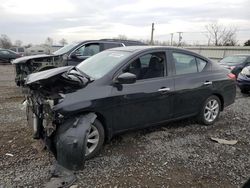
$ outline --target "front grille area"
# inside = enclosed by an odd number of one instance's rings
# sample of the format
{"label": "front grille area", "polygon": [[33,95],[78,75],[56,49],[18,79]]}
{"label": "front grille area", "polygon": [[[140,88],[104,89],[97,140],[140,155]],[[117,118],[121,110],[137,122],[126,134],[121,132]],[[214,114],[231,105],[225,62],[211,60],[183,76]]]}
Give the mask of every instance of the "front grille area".
{"label": "front grille area", "polygon": [[52,134],[56,129],[56,125],[54,123],[54,112],[53,112],[49,103],[45,103],[44,105],[43,103],[43,127],[45,132],[47,136],[51,136]]}

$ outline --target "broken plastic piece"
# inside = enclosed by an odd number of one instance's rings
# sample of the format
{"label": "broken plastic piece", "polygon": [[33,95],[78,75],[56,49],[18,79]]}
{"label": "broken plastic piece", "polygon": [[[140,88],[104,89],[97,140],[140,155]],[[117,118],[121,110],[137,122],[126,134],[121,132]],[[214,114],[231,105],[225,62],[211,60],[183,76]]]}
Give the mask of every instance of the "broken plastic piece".
{"label": "broken plastic piece", "polygon": [[6,153],[5,155],[8,156],[13,157],[14,155],[10,153]]}
{"label": "broken plastic piece", "polygon": [[211,140],[215,141],[221,144],[234,145],[239,141],[236,140],[228,140],[217,138],[215,138],[211,137]]}
{"label": "broken plastic piece", "polygon": [[66,168],[70,170],[78,170],[82,168],[84,164],[86,150],[87,140],[87,136],[90,129],[91,123],[93,123],[95,120],[97,116],[93,113],[88,113],[90,114],[83,115],[79,117],[72,120],[66,122],[62,125],[60,126],[58,132],[57,130],[56,143],[56,156],[58,163],[59,164]]}
{"label": "broken plastic piece", "polygon": [[72,185],[76,180],[76,177],[73,172],[67,169],[56,163],[54,166],[54,169],[52,169],[51,174],[52,175],[51,178],[49,182],[45,184],[45,188],[59,188],[68,187]]}

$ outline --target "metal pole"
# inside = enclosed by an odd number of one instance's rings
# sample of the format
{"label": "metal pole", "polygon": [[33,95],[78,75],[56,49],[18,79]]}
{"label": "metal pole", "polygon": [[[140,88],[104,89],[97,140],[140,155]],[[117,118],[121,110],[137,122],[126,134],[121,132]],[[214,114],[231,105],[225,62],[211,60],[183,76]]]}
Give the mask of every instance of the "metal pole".
{"label": "metal pole", "polygon": [[152,23],[151,35],[151,39],[150,44],[153,45],[153,39],[154,27],[154,23]]}
{"label": "metal pole", "polygon": [[170,33],[171,35],[171,46],[173,46],[173,37],[174,33]]}
{"label": "metal pole", "polygon": [[182,36],[181,36],[183,32],[177,32],[179,35],[179,39],[178,46],[182,45],[181,44]]}

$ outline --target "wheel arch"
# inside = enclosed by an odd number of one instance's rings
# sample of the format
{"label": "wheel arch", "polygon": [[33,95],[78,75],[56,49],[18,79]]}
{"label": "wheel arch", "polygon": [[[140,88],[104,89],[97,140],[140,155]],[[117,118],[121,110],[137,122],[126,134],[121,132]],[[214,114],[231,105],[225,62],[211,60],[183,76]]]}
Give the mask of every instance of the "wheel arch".
{"label": "wheel arch", "polygon": [[223,111],[224,109],[224,99],[222,95],[218,93],[212,93],[214,94],[211,94],[216,96],[220,99],[221,105],[221,109],[219,110]]}
{"label": "wheel arch", "polygon": [[93,111],[84,111],[78,114],[79,115],[83,115],[89,113],[95,113],[97,117],[95,118],[100,121],[104,129],[104,133],[105,133],[104,137],[105,141],[109,141],[111,139],[112,135],[111,130],[108,126],[107,121],[104,115],[99,112]]}

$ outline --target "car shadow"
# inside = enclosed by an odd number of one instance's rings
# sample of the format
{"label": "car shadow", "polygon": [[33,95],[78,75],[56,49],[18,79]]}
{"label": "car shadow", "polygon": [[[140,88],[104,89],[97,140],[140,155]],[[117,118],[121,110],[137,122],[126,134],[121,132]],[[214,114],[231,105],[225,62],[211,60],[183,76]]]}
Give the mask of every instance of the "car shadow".
{"label": "car shadow", "polygon": [[123,138],[128,137],[139,138],[143,136],[146,136],[154,132],[176,130],[180,128],[182,128],[189,127],[189,126],[197,124],[197,121],[194,119],[196,118],[189,118],[185,119],[173,121],[166,123],[162,123],[157,125],[144,128],[129,130],[122,133],[114,136],[111,140],[110,142],[111,144],[120,143],[123,141]]}

